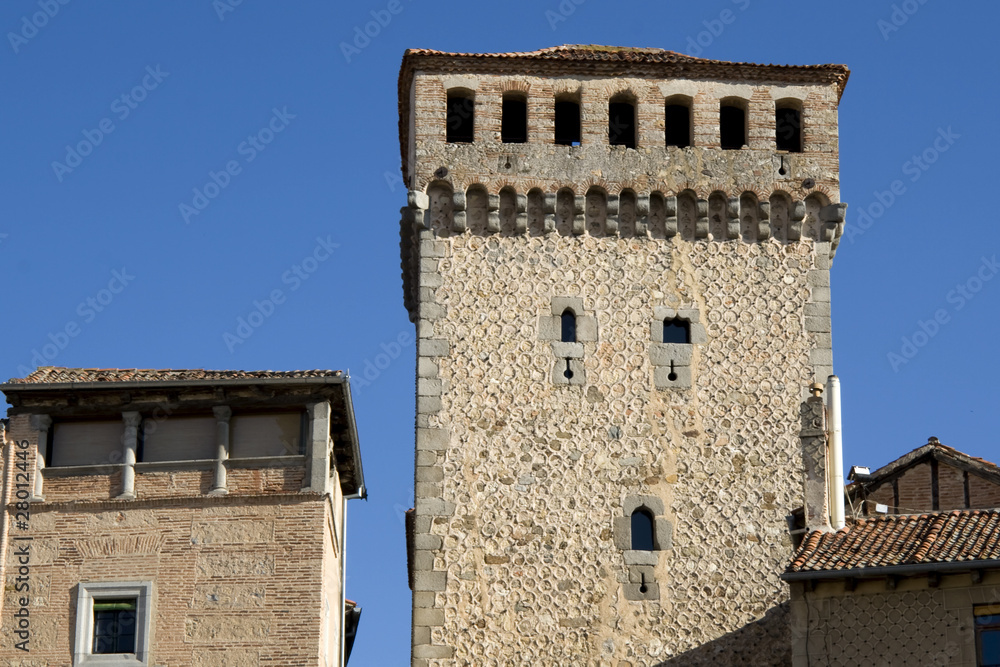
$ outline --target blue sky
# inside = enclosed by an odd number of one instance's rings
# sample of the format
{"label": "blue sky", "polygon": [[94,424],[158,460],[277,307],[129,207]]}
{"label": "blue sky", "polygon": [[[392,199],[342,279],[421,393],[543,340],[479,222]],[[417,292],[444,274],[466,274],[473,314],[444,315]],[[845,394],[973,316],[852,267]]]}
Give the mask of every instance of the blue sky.
{"label": "blue sky", "polygon": [[36,365],[264,369],[335,368],[351,370],[370,499],[349,507],[348,594],[365,608],[352,666],[407,665],[410,603],[406,580],[402,511],[412,503],[413,427],[413,330],[402,305],[398,244],[398,210],[406,201],[399,179],[396,82],[402,52],[409,47],[472,52],[532,50],[569,42],[664,48],[715,59],[786,64],[846,63],[853,72],[840,108],[842,198],[848,205],[848,236],[840,246],[832,273],[835,366],[844,388],[845,463],[879,466],[926,442],[928,435],[976,456],[998,459],[994,407],[1000,399],[995,342],[1000,310],[999,226],[989,198],[998,170],[996,34],[1000,5],[984,2],[856,0],[809,2],[722,0],[695,3],[576,0],[495,3],[387,1],[345,3],[238,0],[144,3],[68,0],[7,0],[0,8],[2,196],[0,200],[0,254],[7,278],[0,376],[19,377]]}

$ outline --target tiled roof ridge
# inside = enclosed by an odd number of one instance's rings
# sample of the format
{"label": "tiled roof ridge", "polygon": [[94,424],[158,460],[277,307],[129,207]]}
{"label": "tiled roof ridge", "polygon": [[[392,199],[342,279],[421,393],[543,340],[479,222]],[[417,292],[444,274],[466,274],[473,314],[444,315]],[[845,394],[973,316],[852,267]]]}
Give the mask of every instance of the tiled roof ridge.
{"label": "tiled roof ridge", "polygon": [[983,458],[973,456],[945,444],[934,438],[928,442],[902,455],[873,471],[868,479],[853,482],[850,487],[864,486],[871,487],[872,483],[877,482],[884,477],[896,474],[900,470],[904,469],[920,461],[923,457],[936,450],[950,456],[955,459],[972,462],[992,469],[1000,475],[1000,465]]}
{"label": "tiled roof ridge", "polygon": [[963,509],[910,515],[896,515],[851,519],[849,524],[836,532],[813,531],[807,535],[791,560],[787,572],[832,571],[888,566],[912,565],[996,559],[1000,558],[1000,509]]}
{"label": "tiled roof ridge", "polygon": [[265,379],[325,377],[337,377],[343,375],[341,370],[297,370],[283,371],[261,370],[249,371],[237,370],[124,368],[80,368],[49,366],[41,366],[23,378],[12,378],[6,383],[11,385],[84,383],[101,382],[153,382],[175,380]]}

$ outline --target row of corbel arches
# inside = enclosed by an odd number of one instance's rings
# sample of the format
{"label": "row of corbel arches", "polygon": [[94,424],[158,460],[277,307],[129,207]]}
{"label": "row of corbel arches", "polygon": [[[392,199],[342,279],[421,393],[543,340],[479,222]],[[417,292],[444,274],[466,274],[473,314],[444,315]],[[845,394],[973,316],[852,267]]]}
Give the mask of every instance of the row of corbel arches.
{"label": "row of corbel arches", "polygon": [[567,186],[551,193],[536,187],[522,194],[509,185],[491,194],[484,185],[474,184],[463,190],[453,190],[450,184],[440,182],[429,185],[420,212],[422,225],[441,237],[460,234],[512,236],[521,235],[541,236],[545,234],[667,238],[757,241],[773,239],[783,242],[795,242],[805,239],[830,242],[837,241],[843,228],[845,204],[831,204],[826,194],[816,191],[799,200],[786,191],[775,190],[765,199],[750,190],[736,195],[715,191],[704,197],[689,189],[672,194],[655,191],[639,193],[627,188],[616,194],[609,194],[603,187],[593,186],[580,195]]}

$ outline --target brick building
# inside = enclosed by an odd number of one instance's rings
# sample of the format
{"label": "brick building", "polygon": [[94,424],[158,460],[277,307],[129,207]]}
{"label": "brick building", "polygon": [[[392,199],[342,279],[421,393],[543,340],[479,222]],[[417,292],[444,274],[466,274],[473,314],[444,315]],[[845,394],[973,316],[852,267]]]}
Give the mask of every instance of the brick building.
{"label": "brick building", "polygon": [[4,446],[3,580],[1,665],[173,665],[177,666],[340,665],[344,638],[357,622],[358,610],[344,599],[344,526],[346,499],[365,496],[365,489],[348,379],[338,371],[255,372],[187,370],[101,370],[46,367],[0,386],[11,405]]}

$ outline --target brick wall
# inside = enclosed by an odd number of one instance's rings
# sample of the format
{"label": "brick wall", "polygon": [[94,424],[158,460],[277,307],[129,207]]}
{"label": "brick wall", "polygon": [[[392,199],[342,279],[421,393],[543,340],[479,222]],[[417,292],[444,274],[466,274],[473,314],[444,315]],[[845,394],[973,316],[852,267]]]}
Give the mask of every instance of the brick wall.
{"label": "brick wall", "polygon": [[[137,475],[137,501],[109,501],[119,482],[110,476],[60,477],[45,481],[45,502],[31,503],[30,520],[20,526],[10,524],[15,507],[9,505],[5,516],[12,537],[31,539],[9,541],[5,558],[6,587],[0,621],[0,665],[71,666],[75,633],[77,588],[81,582],[153,581],[151,665],[210,667],[237,665],[243,667],[339,664],[341,554],[338,548],[343,517],[323,495],[301,493],[303,467],[241,469],[231,474],[228,496],[205,496],[207,471],[164,471]],[[13,647],[14,614],[22,595],[28,595],[31,629],[29,654]],[[30,543],[29,593],[14,591],[19,566],[15,548]],[[12,417],[10,440],[28,440],[33,451],[35,433],[25,415]],[[338,488],[334,500],[343,508]]]}

